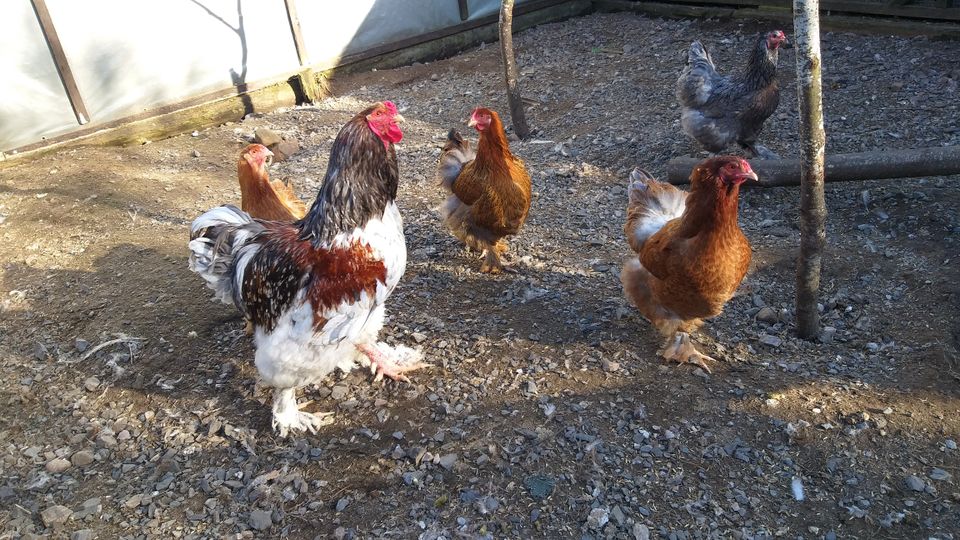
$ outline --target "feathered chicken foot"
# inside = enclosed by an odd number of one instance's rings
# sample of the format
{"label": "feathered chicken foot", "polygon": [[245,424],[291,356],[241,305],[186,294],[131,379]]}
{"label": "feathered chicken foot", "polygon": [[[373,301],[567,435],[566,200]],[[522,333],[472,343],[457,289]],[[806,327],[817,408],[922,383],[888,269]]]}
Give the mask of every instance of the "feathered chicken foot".
{"label": "feathered chicken foot", "polygon": [[246,336],[252,336],[254,333],[254,327],[252,322],[249,318],[245,318],[245,324],[244,331]]}
{"label": "feathered chicken foot", "polygon": [[667,360],[677,362],[682,364],[687,363],[697,365],[703,369],[708,373],[713,373],[705,361],[717,362],[715,358],[699,353],[691,341],[688,333],[679,331],[674,334],[673,340],[667,344],[660,354]]}
{"label": "feathered chicken foot", "polygon": [[517,273],[517,271],[509,266],[504,264],[500,259],[500,254],[506,251],[506,245],[498,242],[485,249],[481,257],[483,260],[480,270],[481,273],[499,274],[503,272],[512,273]]}
{"label": "feathered chicken foot", "polygon": [[420,355],[417,351],[404,347],[397,347],[400,358],[395,360],[381,351],[377,345],[365,344],[357,344],[357,349],[369,358],[371,372],[375,374],[375,381],[382,379],[384,375],[394,380],[409,382],[409,378],[404,373],[426,367],[431,365],[420,361]]}
{"label": "feathered chicken foot", "polygon": [[308,431],[315,434],[320,427],[333,423],[333,413],[311,413],[302,411],[296,401],[296,388],[274,389],[272,426],[282,437],[286,437],[290,431]]}

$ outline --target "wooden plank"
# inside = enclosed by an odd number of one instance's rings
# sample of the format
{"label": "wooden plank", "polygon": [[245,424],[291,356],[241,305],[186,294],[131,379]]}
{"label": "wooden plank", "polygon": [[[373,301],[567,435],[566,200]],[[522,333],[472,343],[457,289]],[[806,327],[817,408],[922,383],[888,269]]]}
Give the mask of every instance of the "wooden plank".
{"label": "wooden plank", "polygon": [[45,0],[31,0],[33,6],[62,82],[79,124],[84,125],[90,121],[90,116],[83,101],[65,53],[46,5]]}
{"label": "wooden plank", "polygon": [[466,21],[469,17],[469,11],[468,0],[458,0],[459,11],[460,15],[460,21]]}
{"label": "wooden plank", "polygon": [[286,10],[300,66],[305,66],[309,65],[308,53],[304,43],[303,34],[296,7],[296,0],[285,0]]}
{"label": "wooden plank", "polygon": [[[793,18],[791,10],[775,8],[739,9],[718,7],[695,6],[676,3],[648,2],[637,2],[630,0],[594,0],[595,8],[599,11],[628,11],[664,17],[727,17],[773,21],[786,25],[792,23]],[[850,32],[865,34],[890,34],[910,37],[920,35],[949,39],[960,39],[960,25],[952,22],[939,22],[844,15],[832,15],[821,18],[821,29],[827,31]],[[672,0],[682,2],[686,0]]]}
{"label": "wooden plank", "polygon": [[[960,9],[952,7],[943,7],[912,5],[874,3],[854,0],[822,0],[820,4],[820,12],[839,12],[866,15],[873,15],[947,21],[960,21]],[[791,0],[668,0],[663,3],[692,4],[701,5],[705,4],[731,6],[739,8],[766,8],[764,7],[791,9],[792,5]],[[619,0],[625,3],[635,3],[644,4],[647,2],[637,2],[633,0]],[[608,3],[607,0],[600,0],[596,3]]]}

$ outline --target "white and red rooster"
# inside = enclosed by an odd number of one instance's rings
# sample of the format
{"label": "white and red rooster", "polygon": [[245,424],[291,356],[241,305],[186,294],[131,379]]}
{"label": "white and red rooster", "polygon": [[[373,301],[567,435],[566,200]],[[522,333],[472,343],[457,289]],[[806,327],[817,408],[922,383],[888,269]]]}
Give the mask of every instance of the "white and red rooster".
{"label": "white and red rooster", "polygon": [[379,380],[383,375],[405,381],[405,372],[424,367],[418,352],[403,346],[390,347],[376,340],[384,321],[385,303],[405,271],[406,249],[401,216],[395,201],[399,176],[394,144],[403,139],[398,123],[403,120],[393,103],[385,100],[360,112],[341,129],[333,145],[324,182],[307,216],[294,223],[256,220],[232,205],[209,210],[194,221],[191,228],[190,269],[201,275],[222,302],[233,303],[253,324],[256,349],[255,364],[263,381],[274,388],[272,425],[283,437],[290,431],[312,431],[329,422],[331,413],[317,414],[300,411],[296,399],[296,388],[319,382],[337,368],[347,372],[358,362],[371,368]]}

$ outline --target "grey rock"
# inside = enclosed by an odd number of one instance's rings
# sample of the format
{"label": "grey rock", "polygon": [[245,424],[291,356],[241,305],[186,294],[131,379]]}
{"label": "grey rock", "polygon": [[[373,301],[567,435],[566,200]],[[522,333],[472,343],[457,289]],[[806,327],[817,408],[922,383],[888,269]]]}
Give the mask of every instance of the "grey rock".
{"label": "grey rock", "polygon": [[958,447],[956,442],[954,440],[950,439],[946,439],[944,443],[944,446],[949,450],[957,450]]}
{"label": "grey rock", "polygon": [[644,524],[640,523],[635,523],[632,532],[635,540],[650,540],[650,531],[648,527]]}
{"label": "grey rock", "polygon": [[952,474],[943,469],[939,468],[934,468],[929,475],[931,479],[939,481],[948,481],[952,478]]}
{"label": "grey rock", "polygon": [[72,533],[70,537],[71,540],[95,540],[97,537],[96,533],[91,529],[82,529]]}
{"label": "grey rock", "polygon": [[285,161],[300,150],[300,144],[297,138],[290,136],[284,138],[279,142],[268,147],[273,152],[276,161]]}
{"label": "grey rock", "polygon": [[70,519],[73,514],[72,510],[62,505],[54,505],[56,506],[49,507],[40,512],[40,516],[43,523],[46,527],[55,527],[64,524]]}
{"label": "grey rock", "polygon": [[69,460],[62,458],[56,458],[51,460],[45,465],[45,469],[49,472],[55,474],[61,473],[65,471],[70,468],[72,464]]}
{"label": "grey rock", "polygon": [[772,308],[768,306],[764,306],[757,312],[756,317],[757,320],[763,322],[772,324],[778,322],[779,319],[777,311]]}
{"label": "grey rock", "polygon": [[252,510],[249,515],[248,522],[251,527],[259,531],[263,531],[269,529],[273,524],[271,513],[270,511],[262,510]]}
{"label": "grey rock", "polygon": [[94,392],[99,387],[100,383],[99,379],[95,376],[91,376],[84,380],[83,387],[89,392]]}
{"label": "grey rock", "polygon": [[447,470],[451,470],[454,466],[457,461],[458,457],[458,453],[449,453],[444,455],[439,458],[439,463],[443,468]]}
{"label": "grey rock", "polygon": [[596,530],[600,529],[609,522],[609,510],[602,507],[591,509],[587,519],[587,526],[592,529]]}
{"label": "grey rock", "polygon": [[77,338],[74,345],[75,349],[80,353],[84,352],[89,348],[90,344],[87,340],[81,338]]}
{"label": "grey rock", "polygon": [[271,129],[264,127],[255,128],[254,137],[254,142],[267,146],[268,148],[281,142],[282,138]]}
{"label": "grey rock", "polygon": [[71,458],[72,465],[79,467],[83,467],[93,463],[95,458],[93,453],[88,450],[82,450],[73,454]]}
{"label": "grey rock", "polygon": [[914,491],[920,492],[924,491],[926,487],[926,483],[916,475],[910,475],[906,477],[905,482],[908,488]]}
{"label": "grey rock", "polygon": [[334,386],[331,392],[331,398],[337,401],[343,400],[347,395],[349,391],[348,386],[338,385]]}
{"label": "grey rock", "polygon": [[762,334],[759,339],[760,342],[771,347],[776,348],[780,347],[782,344],[782,339],[776,336],[766,334]]}
{"label": "grey rock", "polygon": [[336,512],[341,512],[348,506],[351,501],[350,497],[345,497],[339,499],[336,504],[335,507]]}

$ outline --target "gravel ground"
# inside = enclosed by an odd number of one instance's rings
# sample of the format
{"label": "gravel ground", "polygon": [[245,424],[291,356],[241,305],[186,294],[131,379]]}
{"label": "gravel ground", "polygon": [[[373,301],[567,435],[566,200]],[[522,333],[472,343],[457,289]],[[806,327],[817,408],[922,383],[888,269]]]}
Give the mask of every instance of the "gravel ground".
{"label": "gravel ground", "polygon": [[[493,277],[476,273],[479,263],[441,228],[436,210],[443,197],[434,182],[435,162],[447,128],[460,125],[477,103],[505,111],[497,47],[480,47],[448,60],[334,80],[334,96],[319,104],[250,117],[244,121],[139,147],[70,150],[6,168],[0,178],[0,295],[0,510],[1,538],[519,538],[956,538],[960,532],[958,346],[960,195],[954,177],[829,185],[828,244],[822,285],[823,333],[816,343],[793,338],[793,272],[797,238],[797,188],[749,190],[741,196],[741,223],[754,248],[754,263],[738,297],[696,336],[703,350],[721,359],[712,375],[657,359],[658,335],[623,299],[617,276],[628,249],[622,236],[627,172],[637,165],[662,174],[669,157],[700,154],[681,132],[672,88],[691,39],[704,39],[723,71],[738,69],[761,22],[664,21],[616,13],[590,16],[528,30],[515,39],[535,138],[513,146],[532,172],[535,193],[529,222],[511,245],[517,274]],[[209,301],[210,293],[186,267],[187,224],[204,209],[239,199],[234,165],[238,150],[261,125],[299,139],[303,150],[273,168],[274,177],[293,179],[302,197],[316,193],[336,130],[364,104],[393,98],[408,120],[398,154],[410,260],[406,275],[391,299],[384,340],[421,347],[434,367],[414,374],[412,383],[372,383],[368,372],[339,375],[301,394],[311,410],[334,410],[337,421],[316,435],[280,439],[269,430],[269,392],[258,386],[242,322],[232,309]],[[957,83],[960,43],[827,33],[823,36],[828,152],[960,144]],[[784,157],[798,154],[793,52],[785,51],[782,104],[761,140]]]}

